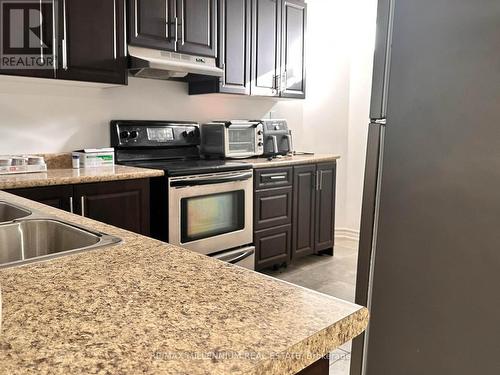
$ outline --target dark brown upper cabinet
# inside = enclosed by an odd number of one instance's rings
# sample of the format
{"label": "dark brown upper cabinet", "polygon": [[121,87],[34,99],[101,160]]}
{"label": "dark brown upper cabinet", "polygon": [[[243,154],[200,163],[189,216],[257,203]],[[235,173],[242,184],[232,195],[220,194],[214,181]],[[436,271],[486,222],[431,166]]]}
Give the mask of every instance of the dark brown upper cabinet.
{"label": "dark brown upper cabinet", "polygon": [[223,77],[199,77],[199,79],[192,79],[189,83],[189,94],[224,93],[235,94],[250,95],[251,35],[251,6],[252,0],[219,0],[218,5],[218,57],[218,65],[223,69],[224,73]]}
{"label": "dark brown upper cabinet", "polygon": [[302,0],[254,0],[252,11],[252,57],[251,94],[261,96],[271,96],[291,98],[305,98],[305,42],[307,19],[307,4]]}
{"label": "dark brown upper cabinet", "polygon": [[[57,21],[56,9],[51,2],[6,2],[0,2],[1,25],[0,34],[2,41],[2,63],[0,67],[0,74],[44,78],[56,78],[56,67],[54,63],[58,52],[57,42],[54,45],[54,30],[57,30]],[[23,26],[28,24],[31,26],[28,30]]]}
{"label": "dark brown upper cabinet", "polygon": [[129,41],[130,45],[211,57],[216,57],[217,53],[217,0],[129,0]]}
{"label": "dark brown upper cabinet", "polygon": [[252,53],[251,76],[251,94],[262,96],[279,96],[280,73],[281,25],[281,0],[253,0],[252,11]]}
{"label": "dark brown upper cabinet", "polygon": [[177,12],[180,31],[179,32],[177,44],[177,50],[182,53],[215,57],[217,56],[217,0],[177,0]]}
{"label": "dark brown upper cabinet", "polygon": [[280,92],[281,97],[296,98],[305,98],[305,39],[307,19],[307,6],[302,0],[283,0],[282,15],[281,79]]}
{"label": "dark brown upper cabinet", "polygon": [[129,8],[128,7],[129,20],[128,28],[129,38],[129,43],[133,45],[144,47],[171,51],[175,51],[176,45],[177,26],[176,9],[176,0],[128,0]]}
{"label": "dark brown upper cabinet", "polygon": [[0,70],[1,74],[48,78],[116,84],[127,84],[125,26],[125,0],[54,0],[50,2],[35,2],[19,4],[14,3],[10,5],[29,7],[24,10],[24,21],[33,14],[40,14],[40,27],[29,28],[30,38],[26,37],[26,30],[23,38],[29,47],[33,43],[40,43],[40,47],[34,50],[25,46],[22,51],[15,50],[11,53],[38,57],[41,62],[55,62],[44,64],[43,69],[14,70],[8,69]]}
{"label": "dark brown upper cabinet", "polygon": [[302,0],[219,0],[219,65],[224,71],[224,75],[221,79],[215,78],[204,78],[191,81],[189,87],[189,94],[223,93],[290,98],[305,98],[305,47],[307,16],[307,4]]}
{"label": "dark brown upper cabinet", "polygon": [[126,57],[126,45],[124,29],[125,5],[125,0],[62,0],[60,21],[61,53],[59,61],[59,68],[56,75],[60,79],[95,82],[123,84],[127,84]]}
{"label": "dark brown upper cabinet", "polygon": [[220,0],[220,29],[219,34],[220,52],[219,56],[220,62],[220,66],[224,71],[224,75],[220,81],[220,92],[250,95],[250,57],[251,35],[251,0]]}

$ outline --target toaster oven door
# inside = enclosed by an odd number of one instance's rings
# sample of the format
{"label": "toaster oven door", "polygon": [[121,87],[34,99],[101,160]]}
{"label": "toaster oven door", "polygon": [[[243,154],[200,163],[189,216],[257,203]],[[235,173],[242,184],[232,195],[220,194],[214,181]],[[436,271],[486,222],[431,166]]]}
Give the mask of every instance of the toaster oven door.
{"label": "toaster oven door", "polygon": [[232,125],[226,128],[225,156],[231,158],[242,158],[263,155],[263,146],[262,125],[241,125]]}

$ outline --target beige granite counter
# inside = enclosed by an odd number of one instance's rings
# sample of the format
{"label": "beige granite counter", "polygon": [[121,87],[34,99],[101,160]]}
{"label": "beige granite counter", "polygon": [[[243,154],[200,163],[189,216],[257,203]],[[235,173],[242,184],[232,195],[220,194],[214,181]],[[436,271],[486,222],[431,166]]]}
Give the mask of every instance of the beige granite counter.
{"label": "beige granite counter", "polygon": [[269,160],[263,157],[247,159],[243,159],[242,161],[252,164],[254,168],[280,167],[284,167],[293,165],[304,164],[309,164],[334,161],[340,159],[340,155],[330,154],[314,154],[312,155],[299,155],[287,156],[276,158]]}
{"label": "beige granite counter", "polygon": [[0,176],[0,189],[9,189],[35,187],[44,186],[73,184],[97,182],[122,180],[146,178],[160,176],[164,176],[164,171],[158,170],[120,166],[113,167],[78,169],[72,169],[68,168],[62,169],[50,169],[46,172],[38,173],[14,174]]}
{"label": "beige granite counter", "polygon": [[0,199],[43,211],[59,218],[122,238],[122,244],[55,259],[47,262],[0,270],[0,285],[3,301],[3,322],[0,337],[0,374],[187,374],[191,375],[206,374],[293,374],[362,332],[367,325],[368,314],[365,308],[206,257],[202,255],[1,192]]}

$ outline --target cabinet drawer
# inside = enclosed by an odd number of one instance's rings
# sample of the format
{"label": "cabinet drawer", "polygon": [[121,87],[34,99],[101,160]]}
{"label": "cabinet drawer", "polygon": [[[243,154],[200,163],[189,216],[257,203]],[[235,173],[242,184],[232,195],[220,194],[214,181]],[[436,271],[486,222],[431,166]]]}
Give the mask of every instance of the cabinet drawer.
{"label": "cabinet drawer", "polygon": [[282,225],[291,224],[292,218],[292,187],[281,188],[255,192],[254,209],[254,229],[259,230]]}
{"label": "cabinet drawer", "polygon": [[274,168],[256,169],[255,174],[255,190],[264,189],[277,187],[292,186],[292,167],[288,167],[286,168]]}
{"label": "cabinet drawer", "polygon": [[254,242],[256,249],[256,269],[258,270],[278,264],[289,262],[290,258],[291,244],[291,225],[282,226],[258,231],[254,233]]}

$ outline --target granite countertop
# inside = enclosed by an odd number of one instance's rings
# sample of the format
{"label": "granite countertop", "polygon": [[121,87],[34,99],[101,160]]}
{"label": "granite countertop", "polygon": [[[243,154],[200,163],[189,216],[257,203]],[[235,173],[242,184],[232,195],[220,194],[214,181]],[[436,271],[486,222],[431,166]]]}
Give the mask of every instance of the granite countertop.
{"label": "granite countertop", "polygon": [[180,248],[5,193],[0,191],[0,199],[38,210],[79,225],[120,237],[124,241],[117,245],[55,259],[47,262],[0,270],[0,285],[3,302],[3,318],[0,336],[0,373],[30,374],[35,373],[68,374],[197,374],[294,374],[362,332],[367,327],[368,313],[365,308]]}
{"label": "granite countertop", "polygon": [[44,186],[73,184],[97,182],[121,180],[147,178],[165,175],[163,170],[158,170],[122,166],[115,166],[111,167],[78,169],[65,168],[61,169],[50,169],[46,172],[38,173],[14,174],[0,176],[0,189],[9,189],[35,187]]}
{"label": "granite countertop", "polygon": [[281,167],[283,167],[300,164],[308,164],[326,162],[335,161],[341,158],[339,155],[331,154],[315,154],[311,155],[299,155],[287,156],[276,158],[269,160],[264,157],[253,158],[241,160],[252,164],[254,168]]}
{"label": "granite countertop", "polygon": [[[59,154],[48,157],[47,162],[49,167],[48,172],[4,175],[0,175],[0,189],[11,189],[46,186],[110,181],[156,177],[164,175],[164,171],[160,170],[122,166],[117,165],[112,167],[80,169],[72,169],[67,166],[71,161],[66,154]],[[341,157],[334,154],[315,154],[313,155],[298,155],[281,157],[270,160],[262,157],[258,158],[242,159],[242,162],[250,163],[255,168],[282,167],[300,164],[319,163],[324,162],[335,161]]]}

